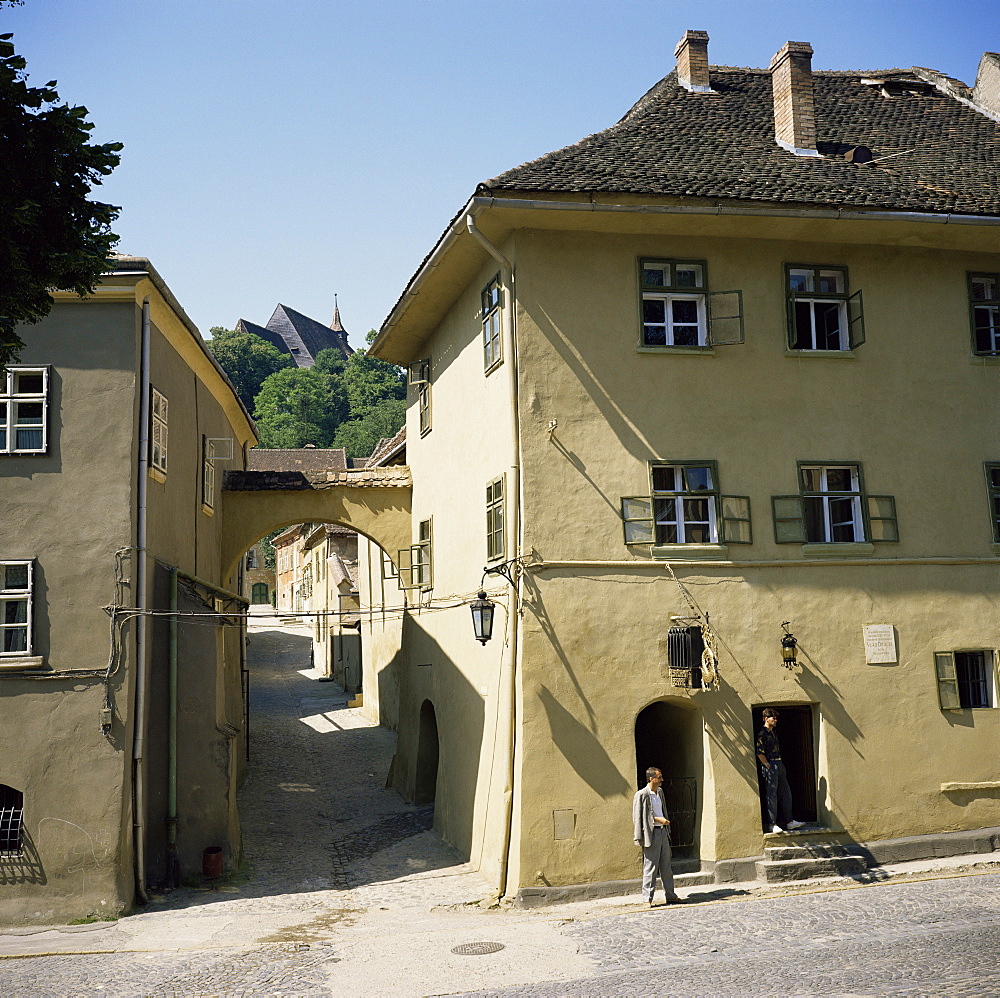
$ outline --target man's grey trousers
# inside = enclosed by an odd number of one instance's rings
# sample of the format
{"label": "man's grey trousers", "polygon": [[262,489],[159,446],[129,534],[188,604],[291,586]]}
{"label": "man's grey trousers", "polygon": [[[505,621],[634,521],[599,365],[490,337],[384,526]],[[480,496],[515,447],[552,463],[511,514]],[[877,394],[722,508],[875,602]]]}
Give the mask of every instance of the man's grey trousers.
{"label": "man's grey trousers", "polygon": [[671,850],[669,836],[662,826],[658,826],[653,830],[652,845],[643,848],[643,868],[642,889],[644,900],[652,901],[658,876],[662,882],[667,899],[675,897],[671,863]]}

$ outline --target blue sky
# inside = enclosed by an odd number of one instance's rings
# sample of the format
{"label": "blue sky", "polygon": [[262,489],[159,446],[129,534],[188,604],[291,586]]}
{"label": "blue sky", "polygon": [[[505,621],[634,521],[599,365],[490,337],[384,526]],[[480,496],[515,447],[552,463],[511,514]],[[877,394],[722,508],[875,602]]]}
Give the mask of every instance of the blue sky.
{"label": "blue sky", "polygon": [[704,0],[382,0],[27,0],[22,8],[0,8],[0,30],[11,31],[34,84],[56,79],[63,99],[89,107],[96,141],[124,141],[123,163],[95,196],[123,207],[117,226],[121,251],[149,257],[206,337],[212,325],[232,326],[239,317],[264,324],[279,301],[326,323],[332,316],[335,291],[353,343],[361,346],[367,329],[379,326],[420,261],[453,215],[482,180],[610,125],[672,68],[674,46],[686,28],[709,31],[711,63],[763,67],[787,39],[812,42],[815,69],[870,69],[922,64],[973,83],[981,52],[1000,48],[997,0],[814,0],[803,2]]}

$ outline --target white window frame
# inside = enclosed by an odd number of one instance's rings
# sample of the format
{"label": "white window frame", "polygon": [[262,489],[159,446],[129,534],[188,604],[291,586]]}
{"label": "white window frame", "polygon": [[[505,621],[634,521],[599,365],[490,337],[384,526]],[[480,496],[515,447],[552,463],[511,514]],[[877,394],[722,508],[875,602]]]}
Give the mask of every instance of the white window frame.
{"label": "white window frame", "polygon": [[[32,560],[0,560],[0,658],[24,658],[33,656],[33,598],[34,566]],[[22,566],[27,568],[27,586],[23,588],[7,588],[6,570],[10,566]],[[17,650],[5,650],[7,643],[7,633],[14,630],[25,631],[25,648]],[[7,623],[7,605],[25,603],[25,621]]]}
{"label": "white window frame", "polygon": [[[822,512],[823,538],[807,538],[807,543],[856,543],[865,541],[865,528],[862,510],[860,472],[858,464],[832,464],[828,465],[804,464],[799,467],[801,492],[804,500],[819,499]],[[849,492],[831,491],[828,486],[829,471],[850,471],[852,488]],[[850,499],[851,521],[834,519],[833,503],[841,503]],[[807,471],[820,473],[820,490],[806,490],[802,474]],[[853,536],[848,542],[834,537],[835,529],[845,525],[851,523]]]}
{"label": "white window frame", "polygon": [[[785,284],[788,303],[788,347],[793,352],[849,353],[865,341],[861,291],[850,293],[847,267],[838,265],[785,264]],[[837,346],[818,343],[817,306],[835,305],[837,314]],[[809,326],[806,343],[799,343],[798,306],[802,304],[808,305]],[[837,275],[841,290],[829,292],[817,289],[817,282],[832,275]],[[795,274],[805,274],[805,287],[798,287],[792,282]]]}
{"label": "white window frame", "polygon": [[[670,544],[719,544],[717,505],[719,493],[716,468],[712,463],[671,463],[652,462],[650,466],[650,475],[654,539],[654,546],[664,546]],[[686,477],[688,470],[707,469],[710,475],[712,488],[705,490],[686,489]],[[680,490],[661,490],[655,488],[655,472],[660,469],[670,469],[684,487]],[[693,500],[706,502],[708,513],[707,520],[690,518],[686,514],[686,503]],[[673,500],[673,518],[663,517],[657,510],[657,501]],[[708,528],[708,539],[689,540],[687,535],[695,526]],[[659,540],[658,527],[675,527],[676,541]]]}
{"label": "white window frame", "polygon": [[[969,272],[968,277],[970,312],[970,320],[972,325],[973,353],[982,356],[995,356],[1000,354],[1000,273]],[[990,348],[980,349],[979,334],[983,330],[990,341]],[[982,284],[984,293],[978,296],[974,293],[974,284]],[[978,313],[984,313],[986,320],[981,327],[977,320]],[[987,288],[992,285],[992,294],[987,293]]]}
{"label": "white window frame", "polygon": [[[640,300],[640,347],[646,349],[675,349],[707,347],[709,343],[706,299],[707,295],[707,268],[704,261],[642,258],[639,262]],[[673,315],[673,302],[692,301],[696,306],[696,322],[676,322]],[[646,321],[645,304],[651,301],[662,301],[664,305],[664,319],[663,323]],[[694,269],[698,271],[700,282],[692,286],[682,285],[677,278],[677,270]],[[696,343],[676,343],[676,328],[696,326]],[[661,271],[663,275],[663,285],[646,284],[645,272]],[[664,337],[664,343],[648,342],[647,331],[651,328],[661,329]]]}
{"label": "white window frame", "polygon": [[167,473],[168,435],[169,404],[166,396],[150,385],[150,426],[149,449],[149,468],[165,477]]}
{"label": "white window frame", "polygon": [[[0,454],[21,455],[36,455],[48,453],[48,418],[50,379],[50,367],[44,366],[9,365],[0,372]],[[21,431],[41,429],[41,447],[18,447],[18,427]],[[33,421],[27,424],[18,422],[20,405],[36,405],[41,405],[41,423]],[[26,376],[42,376],[42,389],[40,393],[18,391],[19,378]]]}
{"label": "white window frame", "polygon": [[431,431],[431,394],[430,385],[431,363],[429,358],[424,358],[410,365],[409,372],[409,385],[414,388],[416,395],[418,418],[419,432],[421,436]]}
{"label": "white window frame", "polygon": [[494,561],[503,560],[506,554],[505,513],[505,476],[501,476],[488,483],[486,490],[486,517],[487,561]]}

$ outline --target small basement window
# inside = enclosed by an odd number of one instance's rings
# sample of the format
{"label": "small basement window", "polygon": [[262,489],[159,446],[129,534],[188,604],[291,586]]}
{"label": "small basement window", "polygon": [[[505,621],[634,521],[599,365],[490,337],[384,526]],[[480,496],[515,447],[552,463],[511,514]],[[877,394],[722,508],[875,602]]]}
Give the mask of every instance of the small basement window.
{"label": "small basement window", "polygon": [[0,855],[20,855],[22,848],[23,820],[23,793],[9,786],[0,784]]}

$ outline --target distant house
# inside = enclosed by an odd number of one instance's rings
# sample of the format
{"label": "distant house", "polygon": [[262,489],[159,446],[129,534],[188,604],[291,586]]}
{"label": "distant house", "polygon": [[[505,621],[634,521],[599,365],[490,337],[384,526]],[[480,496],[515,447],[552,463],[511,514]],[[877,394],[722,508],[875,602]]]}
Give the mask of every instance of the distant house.
{"label": "distant house", "polygon": [[240,835],[235,792],[246,766],[245,648],[239,570],[227,575],[222,563],[221,485],[225,470],[241,470],[256,439],[253,422],[201,336],[147,259],[118,256],[91,297],[56,291],[50,315],[25,331],[22,358],[0,370],[0,774],[0,923],[53,921],[123,911],[150,886],[200,874],[203,849],[221,845],[227,867],[239,861]]}
{"label": "distant house", "polygon": [[320,350],[337,349],[346,358],[352,355],[354,351],[348,344],[348,335],[341,322],[339,307],[335,306],[334,317],[329,327],[279,303],[265,327],[240,318],[235,326],[237,330],[255,335],[274,345],[279,351],[290,355],[298,367],[312,367]]}

